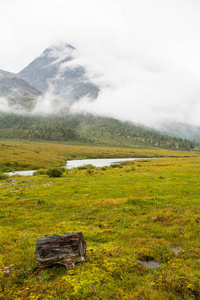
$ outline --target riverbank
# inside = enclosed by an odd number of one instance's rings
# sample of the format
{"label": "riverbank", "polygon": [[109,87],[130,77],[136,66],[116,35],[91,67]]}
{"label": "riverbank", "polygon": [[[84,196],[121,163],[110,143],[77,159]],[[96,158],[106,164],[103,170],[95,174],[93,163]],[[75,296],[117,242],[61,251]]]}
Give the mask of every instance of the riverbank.
{"label": "riverbank", "polygon": [[187,151],[173,151],[160,149],[145,149],[110,147],[99,147],[86,145],[82,144],[82,145],[54,142],[39,142],[33,141],[33,142],[13,140],[0,140],[0,173],[6,172],[26,170],[38,170],[36,169],[64,166],[67,160],[82,159],[109,158],[128,158],[133,157],[137,158],[142,157],[180,157],[186,156],[193,157],[199,156],[199,152]]}
{"label": "riverbank", "polygon": [[[130,161],[147,159],[145,158],[109,158],[101,159],[95,158],[97,159],[91,159],[75,160],[71,160],[66,162],[66,166],[63,166],[63,168],[68,169],[83,167],[87,168],[88,165],[95,167],[106,167],[123,162]],[[27,170],[23,171],[16,171],[5,173],[6,175],[13,176],[17,175],[26,176],[31,176],[35,174],[36,170]],[[156,159],[154,158],[148,158],[151,159]]]}

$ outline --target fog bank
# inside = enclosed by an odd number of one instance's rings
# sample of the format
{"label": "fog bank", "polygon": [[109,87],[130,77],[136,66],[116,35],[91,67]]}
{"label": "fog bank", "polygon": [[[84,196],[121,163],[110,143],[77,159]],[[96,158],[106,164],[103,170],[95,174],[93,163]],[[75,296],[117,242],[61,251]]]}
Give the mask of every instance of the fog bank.
{"label": "fog bank", "polygon": [[[199,33],[200,23],[200,2],[195,0],[150,0],[118,0],[102,1],[92,0],[80,1],[57,0],[29,1],[21,0],[15,1],[10,0],[0,2],[2,17],[0,24],[3,29],[1,37],[3,46],[0,50],[0,68],[16,72],[20,71],[46,48],[57,40],[69,43],[77,49],[76,63],[85,67],[90,80],[99,86],[101,91],[97,99],[92,102],[85,97],[71,107],[71,112],[87,112],[114,117],[123,120],[130,120],[134,122],[154,126],[163,121],[185,122],[200,127],[200,101],[199,97],[200,67],[200,37]],[[40,103],[35,112],[46,111],[52,112],[52,89],[50,89]]]}

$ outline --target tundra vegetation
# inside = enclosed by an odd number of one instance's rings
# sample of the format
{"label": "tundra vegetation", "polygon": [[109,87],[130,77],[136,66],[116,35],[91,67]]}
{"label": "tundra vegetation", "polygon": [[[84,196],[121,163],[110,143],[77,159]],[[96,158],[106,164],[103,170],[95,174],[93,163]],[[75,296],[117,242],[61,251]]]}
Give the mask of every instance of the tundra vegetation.
{"label": "tundra vegetation", "polygon": [[[66,158],[78,158],[118,156],[129,157],[146,157],[146,159],[123,163],[109,167],[96,168],[91,165],[67,170],[59,177],[50,177],[45,170],[31,177],[14,176],[0,181],[0,299],[38,299],[121,299],[171,300],[184,299],[200,299],[200,169],[199,152],[183,152],[149,149],[92,147],[54,143],[6,141],[1,141],[1,148],[0,164],[2,172],[6,170],[23,168],[23,160],[27,163],[24,167],[35,167],[47,169],[63,165]],[[82,231],[87,245],[86,262],[76,264],[74,269],[68,271],[62,266],[55,266],[39,270],[35,256],[36,239],[48,235],[68,233]],[[140,262],[148,262],[153,260],[161,264],[155,269],[145,266]],[[156,155],[158,159],[147,159]]]}

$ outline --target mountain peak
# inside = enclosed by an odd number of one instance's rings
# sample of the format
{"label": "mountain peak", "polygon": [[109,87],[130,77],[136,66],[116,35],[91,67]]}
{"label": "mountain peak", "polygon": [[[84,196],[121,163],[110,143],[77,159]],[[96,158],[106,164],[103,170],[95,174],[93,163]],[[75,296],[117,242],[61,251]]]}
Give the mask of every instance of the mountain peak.
{"label": "mountain peak", "polygon": [[99,91],[98,87],[93,84],[89,79],[86,74],[86,70],[81,66],[77,64],[74,58],[75,54],[75,48],[69,44],[65,43],[66,44],[57,44],[50,47],[44,50],[44,52],[33,61],[25,68],[21,72],[16,75],[25,80],[30,84],[40,90],[44,92],[51,91],[52,94],[57,96],[58,98],[68,102],[75,101],[82,97],[87,96],[92,99],[96,98]]}
{"label": "mountain peak", "polygon": [[65,44],[61,44],[53,45],[50,47],[44,50],[44,51],[41,55],[53,61],[61,62],[67,58],[69,58],[73,59],[73,53],[75,49],[74,47],[66,43]]}

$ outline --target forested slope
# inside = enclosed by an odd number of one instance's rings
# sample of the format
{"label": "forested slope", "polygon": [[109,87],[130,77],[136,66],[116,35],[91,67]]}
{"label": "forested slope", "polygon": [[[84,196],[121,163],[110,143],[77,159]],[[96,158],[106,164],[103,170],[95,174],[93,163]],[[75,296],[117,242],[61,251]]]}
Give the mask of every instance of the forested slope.
{"label": "forested slope", "polygon": [[35,116],[27,115],[5,114],[6,113],[0,115],[0,138],[16,138],[33,140],[34,139],[40,139],[60,141],[74,141],[100,145],[125,146],[146,147],[156,147],[169,149],[190,150],[197,149],[198,145],[197,143],[184,139],[172,137],[161,133],[155,130],[141,126],[137,126],[127,122],[122,122],[112,118],[103,118],[90,115],[85,115]]}

